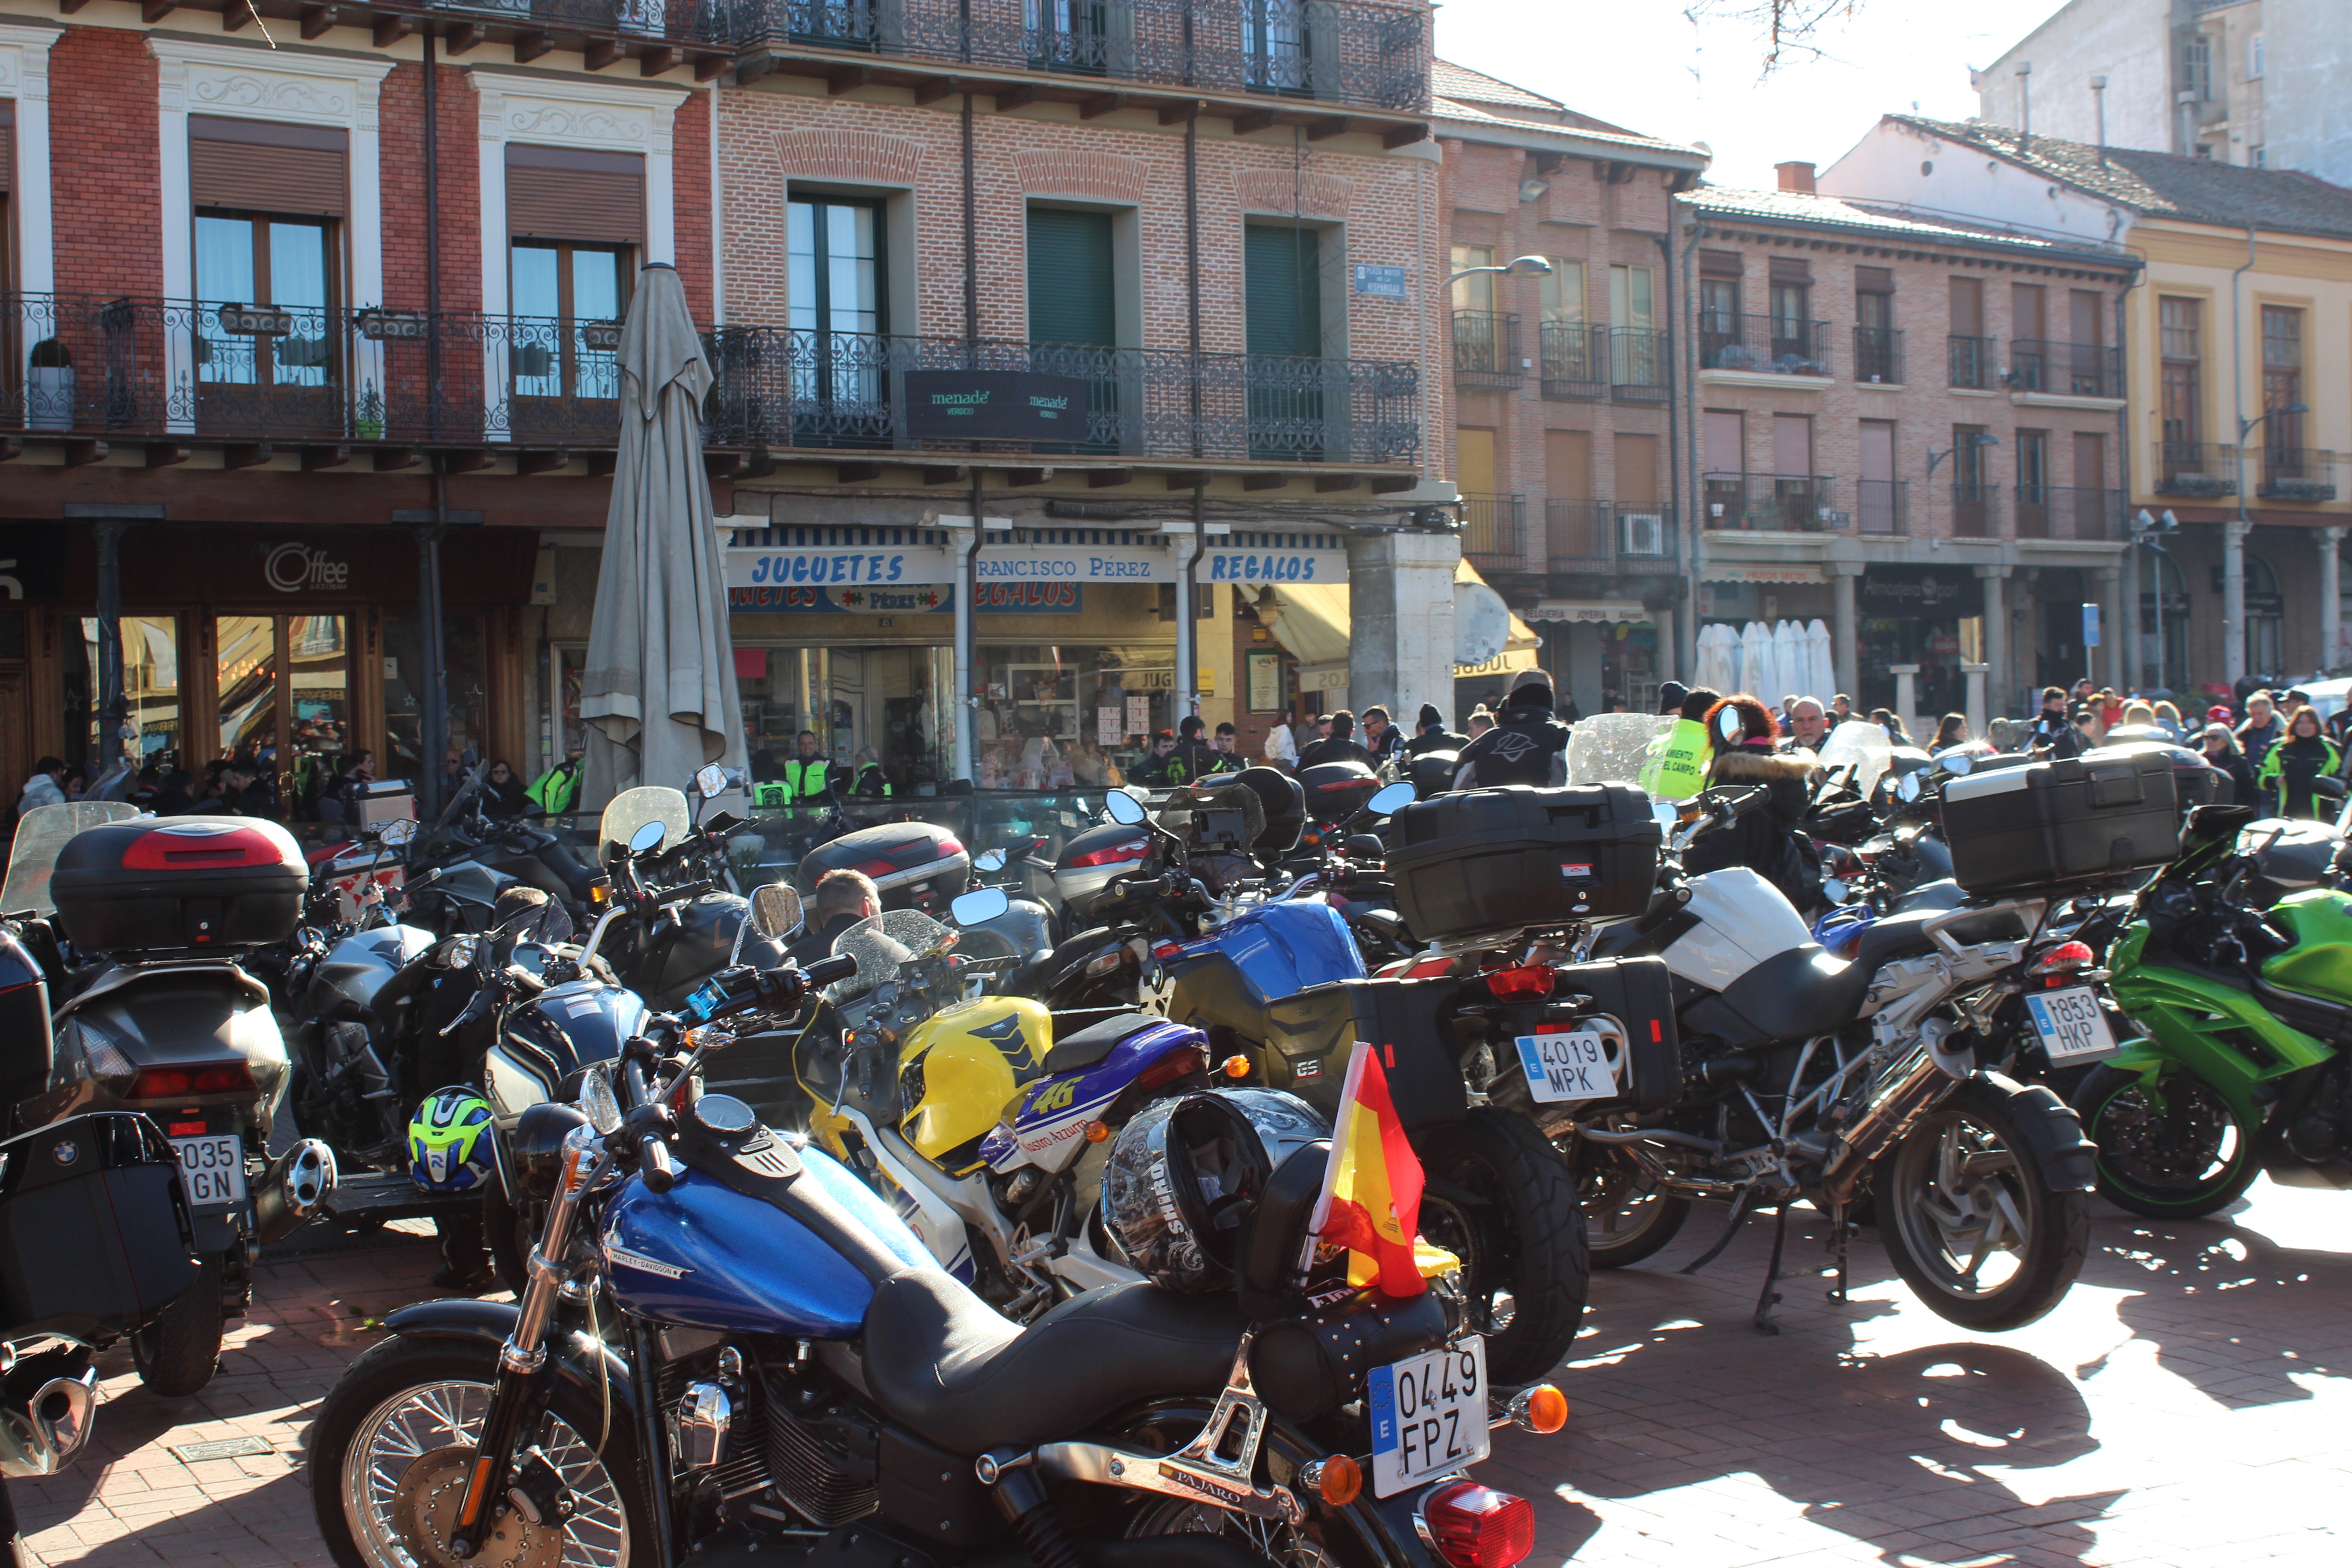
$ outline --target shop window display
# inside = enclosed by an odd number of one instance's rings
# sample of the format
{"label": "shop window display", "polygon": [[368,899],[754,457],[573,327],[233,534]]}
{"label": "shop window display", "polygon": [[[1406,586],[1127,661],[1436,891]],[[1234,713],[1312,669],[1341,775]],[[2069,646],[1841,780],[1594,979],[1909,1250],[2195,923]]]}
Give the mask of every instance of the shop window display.
{"label": "shop window display", "polygon": [[[180,765],[181,699],[177,617],[167,615],[123,616],[120,621],[126,721],[137,732],[132,746],[134,766],[168,769]],[[97,709],[100,622],[94,617],[80,619],[82,668],[70,687],[82,697],[75,733],[87,728],[87,761],[100,764],[113,754],[100,732]]]}
{"label": "shop window display", "polygon": [[981,788],[1033,789],[1094,787],[1122,782],[1125,769],[1146,753],[1153,732],[1176,727],[1172,648],[1015,645],[982,647],[977,655],[974,755],[977,783]]}

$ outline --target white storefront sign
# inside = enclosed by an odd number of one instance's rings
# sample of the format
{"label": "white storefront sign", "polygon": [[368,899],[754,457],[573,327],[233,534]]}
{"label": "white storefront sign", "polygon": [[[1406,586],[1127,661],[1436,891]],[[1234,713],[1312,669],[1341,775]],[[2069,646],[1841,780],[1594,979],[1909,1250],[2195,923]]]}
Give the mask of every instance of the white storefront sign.
{"label": "white storefront sign", "polygon": [[955,581],[952,554],[945,546],[882,546],[871,547],[733,548],[727,551],[727,582],[730,588],[797,585],[889,586],[950,584]]}
{"label": "white storefront sign", "polygon": [[1646,623],[1655,619],[1654,614],[1638,602],[1609,601],[1554,601],[1547,600],[1522,613],[1524,619],[1591,624],[1618,623]]}

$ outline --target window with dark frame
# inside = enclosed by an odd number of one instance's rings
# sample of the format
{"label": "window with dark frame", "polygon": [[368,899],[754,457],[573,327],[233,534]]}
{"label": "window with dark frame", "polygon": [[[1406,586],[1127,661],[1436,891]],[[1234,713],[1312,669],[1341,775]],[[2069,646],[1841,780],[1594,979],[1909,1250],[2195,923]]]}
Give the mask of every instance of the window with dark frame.
{"label": "window with dark frame", "polygon": [[2162,468],[2166,478],[2180,472],[2201,472],[2201,301],[2189,298],[2164,297],[2159,299],[2160,432]]}
{"label": "window with dark frame", "polygon": [[512,314],[511,370],[517,397],[610,399],[619,395],[617,356],[620,323],[625,310],[631,247],[610,244],[516,239],[510,250]]}
{"label": "window with dark frame", "polygon": [[805,353],[795,355],[793,399],[831,417],[854,410],[877,411],[887,400],[883,336],[887,332],[887,273],[884,266],[885,207],[882,199],[802,194],[788,202],[788,253],[792,328],[804,336]]}
{"label": "window with dark frame", "polygon": [[2263,441],[2265,473],[2292,478],[2301,478],[2304,416],[2284,411],[2302,402],[2303,339],[2304,311],[2298,308],[2264,305],[2261,312],[2263,352],[2263,406],[2268,416]]}

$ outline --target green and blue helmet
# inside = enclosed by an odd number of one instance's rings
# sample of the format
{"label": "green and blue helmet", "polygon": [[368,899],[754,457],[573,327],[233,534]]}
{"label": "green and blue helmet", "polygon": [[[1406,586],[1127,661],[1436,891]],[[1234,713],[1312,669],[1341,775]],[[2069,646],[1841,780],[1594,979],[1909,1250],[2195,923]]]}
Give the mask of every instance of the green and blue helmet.
{"label": "green and blue helmet", "polygon": [[454,1085],[436,1090],[419,1105],[408,1127],[407,1140],[411,1179],[420,1191],[430,1194],[455,1194],[477,1191],[490,1175],[490,1148],[488,1141],[493,1120],[492,1108],[474,1088]]}

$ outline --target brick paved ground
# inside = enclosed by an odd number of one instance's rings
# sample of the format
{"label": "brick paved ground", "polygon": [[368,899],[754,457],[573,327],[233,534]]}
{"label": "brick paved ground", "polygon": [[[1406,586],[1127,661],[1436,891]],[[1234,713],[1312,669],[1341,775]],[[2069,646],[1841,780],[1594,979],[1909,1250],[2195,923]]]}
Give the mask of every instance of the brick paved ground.
{"label": "brick paved ground", "polygon": [[[1834,1308],[1814,1277],[1785,1282],[1781,1335],[1765,1339],[1747,1327],[1769,1234],[1760,1225],[1700,1277],[1673,1273],[1715,1238],[1707,1211],[1650,1265],[1601,1278],[1577,1360],[1562,1377],[1577,1410],[1569,1436],[1507,1438],[1483,1474],[1538,1501],[1538,1565],[1561,1562],[1697,1568],[1864,1563],[1969,1568],[2011,1564],[2344,1564],[2352,1434],[2352,1195],[2264,1185],[2234,1215],[2213,1221],[2159,1226],[2102,1210],[2085,1278],[2052,1318],[2011,1336],[1963,1334],[1916,1304],[1871,1246],[1856,1251],[1855,1302]],[[235,1336],[222,1373],[198,1399],[162,1403],[140,1390],[124,1354],[110,1355],[96,1446],[67,1477],[11,1484],[34,1551],[51,1568],[267,1568],[326,1563],[310,1525],[299,1448],[312,1409],[343,1362],[373,1339],[365,1320],[423,1293],[436,1257],[429,1244],[395,1238],[385,1246],[269,1263],[257,1316]],[[272,1442],[268,1457],[184,1465],[165,1446],[250,1433]],[[1817,1268],[1822,1255],[1792,1226],[1791,1263]]]}

